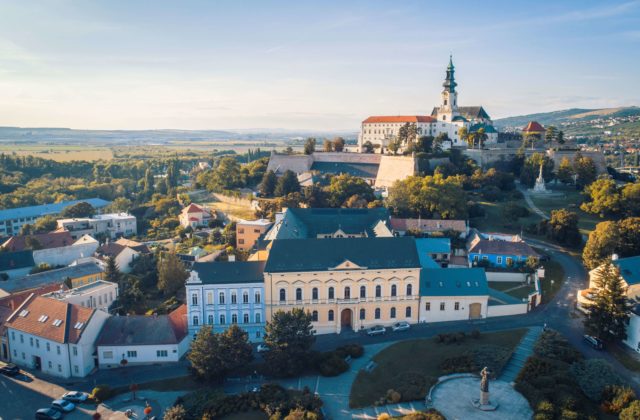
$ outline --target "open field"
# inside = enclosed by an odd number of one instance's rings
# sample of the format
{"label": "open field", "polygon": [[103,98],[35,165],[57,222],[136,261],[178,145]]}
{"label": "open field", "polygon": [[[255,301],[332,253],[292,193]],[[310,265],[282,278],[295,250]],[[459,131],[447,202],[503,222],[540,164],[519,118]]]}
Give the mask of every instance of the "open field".
{"label": "open field", "polygon": [[554,210],[561,209],[566,209],[577,213],[579,218],[579,227],[582,234],[587,235],[594,229],[596,224],[602,221],[595,215],[583,212],[580,208],[580,204],[584,201],[584,197],[581,192],[576,190],[571,186],[554,185],[550,189],[556,192],[562,192],[564,196],[546,197],[537,195],[531,195],[531,199],[537,207],[548,215]]}
{"label": "open field", "polygon": [[113,153],[111,149],[107,147],[97,147],[77,145],[52,145],[46,144],[4,143],[0,143],[0,153],[15,153],[18,155],[29,155],[45,159],[49,159],[61,162],[76,160],[96,161],[99,160],[109,160],[113,159]]}
{"label": "open field", "polygon": [[422,375],[426,380],[426,390],[422,398],[439,377],[445,374],[441,367],[442,363],[448,359],[463,357],[477,349],[484,348],[488,345],[501,347],[509,351],[509,356],[525,334],[525,329],[514,330],[492,333],[484,333],[477,338],[467,337],[463,343],[457,343],[445,344],[436,342],[435,338],[401,341],[381,351],[372,358],[378,365],[372,372],[360,371],[351,388],[350,407],[361,407],[373,405],[378,400],[386,394],[389,389],[399,390],[407,385],[407,375]]}

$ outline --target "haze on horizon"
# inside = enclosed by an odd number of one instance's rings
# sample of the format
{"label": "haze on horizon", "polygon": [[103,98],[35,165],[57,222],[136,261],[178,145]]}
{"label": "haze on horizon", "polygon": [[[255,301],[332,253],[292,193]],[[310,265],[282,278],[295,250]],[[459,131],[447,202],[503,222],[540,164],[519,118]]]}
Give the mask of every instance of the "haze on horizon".
{"label": "haze on horizon", "polygon": [[108,0],[81,2],[64,0],[19,2],[0,0],[0,126],[47,127],[68,127],[80,129],[227,129],[272,128],[357,131],[361,121],[369,115],[428,114],[438,102],[449,53],[453,54],[461,105],[483,105],[493,118],[578,107],[591,108],[637,105],[640,98],[640,0],[539,2],[459,1],[453,7],[441,2],[407,1],[344,1],[305,2],[283,1],[140,1]]}

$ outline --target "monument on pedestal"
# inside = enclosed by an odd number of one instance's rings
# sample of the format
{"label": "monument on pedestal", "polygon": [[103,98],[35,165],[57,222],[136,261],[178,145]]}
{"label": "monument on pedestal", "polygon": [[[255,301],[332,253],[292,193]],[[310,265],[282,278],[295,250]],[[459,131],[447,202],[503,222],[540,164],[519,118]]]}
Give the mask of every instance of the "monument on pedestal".
{"label": "monument on pedestal", "polygon": [[537,179],[533,189],[532,192],[538,194],[544,194],[550,192],[546,189],[545,182],[543,176],[543,167],[544,163],[541,163],[540,168],[539,175]]}
{"label": "monument on pedestal", "polygon": [[489,379],[488,377],[490,373],[487,367],[484,367],[480,373],[481,378],[480,385],[480,398],[473,400],[473,405],[477,408],[484,411],[493,411],[498,408],[498,404],[490,401],[489,396]]}

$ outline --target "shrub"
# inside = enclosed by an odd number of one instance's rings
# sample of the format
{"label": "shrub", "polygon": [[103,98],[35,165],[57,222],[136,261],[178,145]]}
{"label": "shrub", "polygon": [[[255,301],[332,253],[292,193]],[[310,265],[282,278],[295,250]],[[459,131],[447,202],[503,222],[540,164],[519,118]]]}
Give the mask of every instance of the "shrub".
{"label": "shrub", "polygon": [[99,402],[103,402],[111,398],[112,394],[112,390],[110,386],[105,384],[100,384],[102,385],[98,385],[92,390],[91,397],[91,398]]}
{"label": "shrub", "polygon": [[534,346],[534,353],[539,356],[562,361],[568,363],[573,363],[581,359],[580,353],[571,346],[568,341],[557,332],[552,330],[546,330],[540,337]]}
{"label": "shrub", "polygon": [[184,420],[187,418],[187,414],[185,408],[181,405],[177,405],[167,409],[164,414],[163,420]]}
{"label": "shrub", "polygon": [[447,374],[453,373],[470,372],[478,369],[477,368],[471,355],[462,355],[460,356],[456,356],[444,359],[440,365],[440,369]]}
{"label": "shrub", "polygon": [[396,384],[395,390],[400,393],[401,399],[403,401],[411,401],[423,399],[427,392],[427,384],[430,383],[425,376],[415,372],[405,372],[397,375],[392,382],[392,383]]}
{"label": "shrub", "polygon": [[348,370],[349,369],[349,365],[342,356],[336,353],[329,353],[327,357],[323,357],[322,361],[319,364],[318,369],[322,375],[327,377],[336,376]]}
{"label": "shrub", "polygon": [[477,339],[480,338],[481,334],[479,330],[475,329],[471,331],[470,335],[473,339]]}
{"label": "shrub", "polygon": [[555,367],[550,360],[541,358],[539,357],[533,356],[528,358],[523,367],[519,373],[516,379],[517,382],[524,381],[531,382],[537,378],[544,376],[548,376],[552,375],[555,371]]}
{"label": "shrub", "polygon": [[632,402],[629,406],[620,412],[619,420],[636,420],[640,418],[640,399]]}
{"label": "shrub", "polygon": [[612,385],[614,386],[607,386],[602,393],[603,409],[607,412],[615,414],[619,414],[624,409],[630,405],[636,398],[636,394],[631,388],[627,387]]}
{"label": "shrub", "polygon": [[430,409],[425,412],[416,412],[405,415],[401,420],[446,420],[444,416],[441,413],[434,409]]}
{"label": "shrub", "polygon": [[587,397],[594,401],[598,402],[602,399],[603,392],[608,385],[618,385],[622,384],[622,380],[609,363],[601,359],[589,359],[572,364],[570,370],[582,390]]}
{"label": "shrub", "polygon": [[490,371],[492,376],[495,377],[500,373],[510,357],[511,353],[510,349],[500,346],[489,344],[477,346],[474,350],[470,351],[469,354],[474,362],[476,369],[481,369],[486,366]]}
{"label": "shrub", "polygon": [[378,415],[377,420],[390,420],[391,418],[389,414],[387,413],[380,413],[382,414]]}
{"label": "shrub", "polygon": [[364,348],[362,345],[355,343],[351,344],[348,344],[338,348],[336,351],[340,351],[344,352],[345,356],[345,358],[347,354],[353,358],[357,358],[361,357],[364,353]]}
{"label": "shrub", "polygon": [[398,392],[392,389],[391,389],[387,391],[386,398],[387,403],[395,404],[401,401],[401,394]]}

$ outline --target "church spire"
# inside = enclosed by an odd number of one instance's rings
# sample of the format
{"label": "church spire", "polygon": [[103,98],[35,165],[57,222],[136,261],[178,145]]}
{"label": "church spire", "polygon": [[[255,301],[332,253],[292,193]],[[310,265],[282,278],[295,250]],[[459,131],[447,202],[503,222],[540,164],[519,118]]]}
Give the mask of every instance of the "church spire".
{"label": "church spire", "polygon": [[447,66],[445,82],[443,84],[444,89],[445,87],[445,91],[451,92],[455,92],[455,86],[456,88],[457,84],[455,81],[454,76],[455,69],[452,60],[452,55],[450,55],[450,60],[448,66]]}

